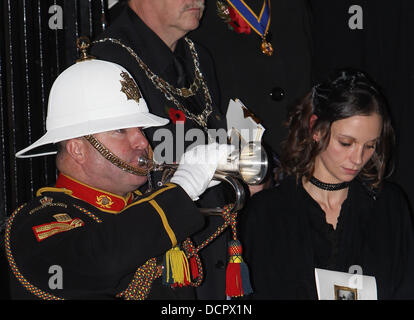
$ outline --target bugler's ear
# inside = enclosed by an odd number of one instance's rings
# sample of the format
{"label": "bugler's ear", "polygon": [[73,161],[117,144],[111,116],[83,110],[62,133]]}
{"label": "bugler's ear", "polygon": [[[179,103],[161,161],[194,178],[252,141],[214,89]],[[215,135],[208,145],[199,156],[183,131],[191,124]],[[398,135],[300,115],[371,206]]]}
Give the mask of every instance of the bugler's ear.
{"label": "bugler's ear", "polygon": [[77,162],[82,163],[87,160],[86,159],[86,145],[85,140],[78,138],[74,138],[76,139],[71,139],[67,141],[66,145],[65,145],[67,153]]}

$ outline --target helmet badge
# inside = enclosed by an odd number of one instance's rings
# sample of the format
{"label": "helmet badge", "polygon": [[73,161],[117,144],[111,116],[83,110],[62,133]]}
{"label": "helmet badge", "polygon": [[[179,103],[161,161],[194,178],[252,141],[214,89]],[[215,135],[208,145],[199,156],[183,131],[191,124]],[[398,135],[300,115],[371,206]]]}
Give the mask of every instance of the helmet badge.
{"label": "helmet badge", "polygon": [[128,100],[132,99],[139,103],[139,99],[142,97],[140,92],[137,86],[132,78],[124,71],[120,74],[123,79],[124,80],[120,80],[120,82],[122,86],[121,91],[126,95]]}

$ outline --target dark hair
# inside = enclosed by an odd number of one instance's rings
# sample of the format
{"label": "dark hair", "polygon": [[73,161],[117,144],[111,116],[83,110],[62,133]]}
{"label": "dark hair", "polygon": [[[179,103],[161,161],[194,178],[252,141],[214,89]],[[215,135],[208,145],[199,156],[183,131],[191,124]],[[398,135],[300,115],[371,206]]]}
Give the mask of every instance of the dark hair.
{"label": "dark hair", "polygon": [[[360,172],[359,177],[366,181],[373,187],[378,187],[385,174],[385,169],[391,155],[395,138],[385,98],[380,92],[379,87],[362,72],[350,69],[343,69],[337,71],[326,81],[313,87],[311,91],[289,113],[286,124],[289,131],[287,139],[282,143],[283,150],[281,160],[281,169],[284,174],[293,175],[298,179],[303,176],[308,179],[313,175],[315,158],[321,152],[327,148],[330,140],[330,131],[332,123],[336,121],[358,115],[369,115],[376,113],[382,117],[382,131],[373,155]],[[317,144],[313,139],[314,133],[319,131],[322,137]],[[318,117],[310,129],[310,118],[314,114]]]}

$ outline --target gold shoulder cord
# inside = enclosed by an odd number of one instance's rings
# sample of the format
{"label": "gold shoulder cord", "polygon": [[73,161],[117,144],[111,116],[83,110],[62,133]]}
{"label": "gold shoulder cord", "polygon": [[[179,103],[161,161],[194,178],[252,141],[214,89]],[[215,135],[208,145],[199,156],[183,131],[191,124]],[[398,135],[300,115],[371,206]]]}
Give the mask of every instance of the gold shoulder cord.
{"label": "gold shoulder cord", "polygon": [[9,263],[10,268],[17,280],[21,283],[24,288],[34,295],[41,299],[46,300],[63,300],[65,299],[50,294],[40,289],[33,285],[22,275],[18,269],[17,265],[12,254],[10,241],[10,237],[11,229],[14,219],[19,212],[27,205],[25,204],[16,209],[11,215],[8,220],[5,232],[5,251],[7,259]]}

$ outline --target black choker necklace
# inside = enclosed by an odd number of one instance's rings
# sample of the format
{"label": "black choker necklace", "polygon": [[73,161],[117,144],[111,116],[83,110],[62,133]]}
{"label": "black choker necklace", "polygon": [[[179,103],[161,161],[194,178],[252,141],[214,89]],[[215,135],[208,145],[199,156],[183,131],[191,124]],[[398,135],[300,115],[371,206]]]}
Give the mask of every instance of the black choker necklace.
{"label": "black choker necklace", "polygon": [[313,176],[312,176],[309,181],[314,185],[319,188],[324,190],[331,191],[335,191],[343,189],[348,187],[349,186],[349,182],[345,182],[334,184],[326,183],[322,182]]}

